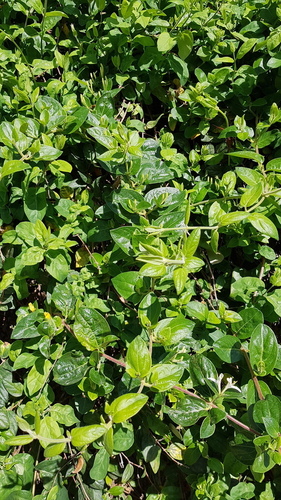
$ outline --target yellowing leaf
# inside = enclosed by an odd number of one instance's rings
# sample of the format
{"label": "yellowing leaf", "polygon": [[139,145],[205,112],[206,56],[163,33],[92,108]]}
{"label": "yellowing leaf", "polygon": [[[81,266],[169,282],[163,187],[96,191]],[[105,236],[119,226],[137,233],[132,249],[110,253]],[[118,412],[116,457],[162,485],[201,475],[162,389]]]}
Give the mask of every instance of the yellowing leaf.
{"label": "yellowing leaf", "polygon": [[80,247],[75,253],[75,264],[76,268],[81,268],[88,264],[90,257],[89,253],[84,247]]}

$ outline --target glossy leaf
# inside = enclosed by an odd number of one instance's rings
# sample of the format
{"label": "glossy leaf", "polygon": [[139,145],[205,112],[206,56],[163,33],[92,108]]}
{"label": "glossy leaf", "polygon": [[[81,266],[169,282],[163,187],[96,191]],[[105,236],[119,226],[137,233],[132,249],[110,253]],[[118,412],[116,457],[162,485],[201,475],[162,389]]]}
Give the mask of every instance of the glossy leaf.
{"label": "glossy leaf", "polygon": [[249,215],[248,219],[255,228],[256,229],[262,234],[274,239],[279,240],[278,230],[277,229],[275,225],[269,218],[262,214],[254,213]]}
{"label": "glossy leaf", "polygon": [[92,308],[82,307],[76,315],[76,319],[73,327],[74,333],[78,341],[85,347],[90,351],[95,350],[98,345],[98,341],[96,337],[108,335],[110,332],[110,328],[107,322],[99,312]]}
{"label": "glossy leaf", "polygon": [[194,424],[202,417],[207,415],[208,409],[206,403],[199,399],[192,397],[187,396],[177,405],[176,409],[169,409],[168,413],[170,417],[176,424],[186,427]]}
{"label": "glossy leaf", "polygon": [[245,309],[239,310],[239,315],[241,316],[242,320],[236,323],[233,323],[231,327],[232,329],[240,339],[250,338],[254,330],[258,325],[263,323],[264,320],[262,312],[258,309],[254,307],[250,307]]}
{"label": "glossy leaf", "polygon": [[2,178],[8,175],[14,174],[14,173],[26,170],[28,168],[28,164],[24,163],[23,161],[17,160],[6,160],[0,172],[1,178]]}
{"label": "glossy leaf", "polygon": [[112,417],[113,422],[118,423],[124,422],[132,417],[141,410],[141,409],[147,402],[148,396],[141,394],[136,394],[130,393],[132,394],[125,394],[119,397],[112,402],[108,409],[108,412]]}
{"label": "glossy leaf", "polygon": [[160,391],[166,391],[172,388],[174,385],[178,383],[183,373],[183,369],[181,366],[174,364],[161,364],[157,365],[154,365],[151,370],[150,381],[153,387]]}
{"label": "glossy leaf", "polygon": [[77,447],[81,447],[89,444],[95,441],[101,437],[105,432],[106,428],[100,425],[87,425],[89,426],[78,427],[80,428],[75,428],[71,430],[71,441],[73,446]]}
{"label": "glossy leaf", "polygon": [[278,351],[278,347],[276,338],[274,333],[270,327],[266,325],[258,325],[254,330],[251,337],[249,346],[250,360],[253,368],[257,375],[262,376],[266,375],[272,371],[275,365],[277,359]]}
{"label": "glossy leaf", "polygon": [[151,327],[155,326],[158,320],[161,310],[161,306],[156,294],[148,293],[142,300],[139,305],[139,317],[141,322],[143,326],[147,327]]}
{"label": "glossy leaf", "polygon": [[130,344],[127,351],[126,362],[126,370],[128,374],[132,377],[144,378],[150,373],[151,365],[151,356],[147,347],[147,343],[138,335]]}

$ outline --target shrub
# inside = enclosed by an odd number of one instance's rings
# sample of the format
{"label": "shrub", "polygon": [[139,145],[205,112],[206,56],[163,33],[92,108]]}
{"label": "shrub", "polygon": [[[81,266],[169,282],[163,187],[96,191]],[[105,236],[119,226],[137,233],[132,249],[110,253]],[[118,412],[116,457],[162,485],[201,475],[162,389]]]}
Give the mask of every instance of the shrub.
{"label": "shrub", "polygon": [[136,499],[161,500],[193,499],[234,500],[250,499],[273,500],[280,490],[281,359],[279,346],[281,306],[281,262],[279,241],[281,180],[280,83],[281,8],[276,0],[214,2],[115,0],[76,1],[7,0],[0,10],[1,158],[0,184],[1,252],[0,313],[2,323],[0,397],[0,500]]}

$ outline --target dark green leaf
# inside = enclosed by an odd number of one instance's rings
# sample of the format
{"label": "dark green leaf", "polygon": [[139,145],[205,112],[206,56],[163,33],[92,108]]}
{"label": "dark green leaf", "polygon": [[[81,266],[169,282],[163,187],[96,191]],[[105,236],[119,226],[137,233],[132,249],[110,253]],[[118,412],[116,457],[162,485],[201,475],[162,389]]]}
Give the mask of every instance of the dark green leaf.
{"label": "dark green leaf", "polygon": [[74,333],[78,341],[86,348],[91,351],[97,349],[98,343],[96,337],[100,336],[104,336],[110,334],[110,328],[107,322],[100,313],[96,310],[92,308],[86,307],[81,307],[76,316],[75,322],[73,327]]}

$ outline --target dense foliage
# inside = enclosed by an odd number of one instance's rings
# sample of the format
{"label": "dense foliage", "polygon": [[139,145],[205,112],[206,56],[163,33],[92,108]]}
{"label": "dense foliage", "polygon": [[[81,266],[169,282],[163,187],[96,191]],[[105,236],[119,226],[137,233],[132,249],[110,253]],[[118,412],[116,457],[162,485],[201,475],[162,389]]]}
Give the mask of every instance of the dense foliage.
{"label": "dense foliage", "polygon": [[281,93],[281,8],[278,0],[229,0],[221,1],[161,0],[60,0],[7,0],[0,8],[0,146],[1,291],[0,440],[0,500],[99,500],[104,499],[191,500],[274,500],[281,490],[281,353],[279,348],[281,305],[281,257],[279,235],[281,224]]}

